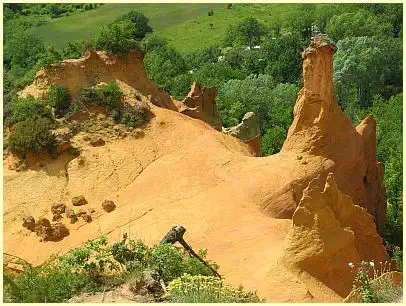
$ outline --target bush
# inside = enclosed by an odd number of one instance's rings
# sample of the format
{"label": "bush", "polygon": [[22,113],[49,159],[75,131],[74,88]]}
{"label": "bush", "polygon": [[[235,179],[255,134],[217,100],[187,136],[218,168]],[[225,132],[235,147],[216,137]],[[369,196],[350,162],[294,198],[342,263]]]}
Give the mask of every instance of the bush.
{"label": "bush", "polygon": [[50,132],[50,130],[52,127],[52,122],[47,118],[42,118],[34,119],[30,118],[30,119],[20,122],[15,125],[15,130],[11,134],[9,138],[9,145],[12,152],[25,156],[27,152],[38,152],[44,149],[52,150],[54,146],[54,138]]}
{"label": "bush", "polygon": [[237,288],[224,284],[222,280],[213,276],[193,276],[185,274],[180,277],[170,282],[166,296],[170,299],[171,302],[180,303],[248,303],[261,302],[255,292],[244,292],[242,285]]}
{"label": "bush", "polygon": [[113,110],[118,109],[121,105],[121,99],[124,95],[115,81],[111,81],[103,88],[103,92],[104,100],[107,110]]}
{"label": "bush", "polygon": [[126,125],[127,126],[134,128],[145,123],[147,119],[147,114],[148,110],[146,106],[145,108],[142,103],[138,103],[134,106],[126,105],[124,105],[120,111],[119,117],[120,117],[118,121]]}
{"label": "bush", "polygon": [[[125,266],[128,272],[132,272],[136,270],[142,270],[148,268],[156,270],[164,281],[168,282],[186,273],[193,275],[204,275],[208,276],[213,275],[212,271],[197,259],[191,257],[185,252],[173,245],[167,244],[162,245],[158,244],[150,248],[148,247],[140,240],[136,242],[130,240],[128,244],[122,243],[118,243],[113,246],[113,254],[114,258]],[[205,259],[207,252],[203,250],[199,250],[198,255]],[[218,270],[218,265],[210,261],[208,263],[214,270]]]}
{"label": "bush", "polygon": [[102,105],[103,103],[104,98],[103,93],[101,90],[99,90],[85,86],[82,86],[80,93],[80,98],[83,102],[88,103],[93,103],[98,105]]}
{"label": "bush", "polygon": [[55,109],[55,115],[58,116],[62,116],[69,108],[70,100],[69,102],[68,96],[68,92],[66,88],[62,86],[53,84],[49,87],[48,92],[48,104]]}
{"label": "bush", "polygon": [[50,119],[52,118],[52,114],[50,109],[42,104],[41,100],[34,99],[32,96],[27,98],[20,98],[14,101],[11,105],[11,122],[12,124],[16,123],[30,119],[34,119],[46,117]]}

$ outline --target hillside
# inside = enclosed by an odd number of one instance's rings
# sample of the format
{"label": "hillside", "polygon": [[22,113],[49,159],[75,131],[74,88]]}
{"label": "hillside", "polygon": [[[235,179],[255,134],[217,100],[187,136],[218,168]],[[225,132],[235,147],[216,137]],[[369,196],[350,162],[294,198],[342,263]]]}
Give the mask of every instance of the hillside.
{"label": "hillside", "polygon": [[52,19],[46,24],[32,29],[32,33],[42,39],[46,45],[50,44],[59,49],[63,48],[68,42],[75,40],[87,40],[93,37],[96,32],[100,30],[101,26],[106,24],[123,14],[131,10],[136,10],[142,13],[148,17],[153,28],[158,33],[177,25],[207,14],[210,9],[215,10],[222,8],[227,4],[217,4],[213,3],[209,4],[156,4],[152,3],[148,4],[125,3],[121,4],[108,3],[96,9],[61,18]]}
{"label": "hillside", "polygon": [[[142,64],[134,53],[120,58],[111,58],[100,52],[78,60],[69,60],[39,72],[34,83],[20,93],[41,96],[43,86],[55,80],[71,89],[73,99],[78,95],[70,78],[74,74],[79,82],[99,82],[109,78],[115,79],[129,98],[139,96],[150,105],[153,118],[142,134],[126,133],[127,137],[111,137],[107,129],[101,129],[106,118],[103,114],[79,116],[80,120],[99,120],[98,134],[105,140],[101,145],[90,145],[86,140],[90,135],[85,129],[71,138],[71,143],[80,153],[79,157],[66,150],[55,161],[41,155],[29,160],[26,171],[17,171],[11,167],[14,158],[11,154],[4,160],[5,172],[4,244],[6,252],[20,256],[32,263],[41,263],[52,253],[63,253],[103,234],[117,241],[126,232],[133,238],[141,238],[149,244],[156,243],[173,224],[182,224],[188,229],[187,240],[196,248],[208,248],[210,257],[220,264],[222,273],[228,282],[258,291],[261,296],[272,302],[339,301],[350,292],[354,273],[348,270],[347,263],[363,260],[385,261],[388,257],[373,220],[379,225],[385,216],[386,203],[382,202],[383,191],[381,167],[369,153],[374,147],[375,124],[372,118],[366,118],[356,129],[338,107],[331,95],[333,47],[322,40],[314,40],[306,51],[304,68],[305,82],[297,101],[294,120],[281,153],[263,158],[254,157],[249,147],[237,139],[217,131],[206,123],[163,107],[170,97],[161,91],[154,91],[154,84],[146,79]],[[67,218],[61,218],[71,234],[61,240],[46,243],[20,225],[23,215],[51,218],[50,206],[56,201],[70,205],[72,197],[81,195],[87,199],[86,207],[94,209],[93,221],[69,224]],[[108,214],[101,209],[101,201],[114,200],[117,208]],[[341,154],[335,154],[343,142],[349,144]],[[306,237],[311,234],[317,243],[309,243]],[[177,108],[184,102],[172,101]],[[74,73],[81,66],[82,73]],[[126,74],[127,69],[137,74]],[[334,137],[335,142],[325,141]]]}

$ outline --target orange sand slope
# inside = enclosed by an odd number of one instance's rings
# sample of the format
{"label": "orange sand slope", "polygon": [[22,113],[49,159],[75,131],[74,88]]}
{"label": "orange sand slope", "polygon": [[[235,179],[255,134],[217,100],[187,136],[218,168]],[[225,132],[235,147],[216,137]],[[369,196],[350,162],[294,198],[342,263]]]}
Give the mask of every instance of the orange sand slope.
{"label": "orange sand slope", "polygon": [[[375,124],[373,118],[367,118],[355,129],[335,103],[332,93],[332,56],[335,48],[321,39],[314,39],[311,45],[304,53],[305,88],[300,91],[295,110],[295,118],[280,154],[261,158],[255,157],[248,146],[237,139],[221,133],[202,121],[188,117],[174,110],[166,94],[159,91],[159,98],[154,98],[155,89],[147,90],[154,115],[142,138],[106,139],[105,146],[95,147],[83,144],[83,133],[77,134],[71,142],[82,148],[81,163],[67,152],[41,167],[34,163],[27,171],[17,172],[4,167],[4,241],[5,251],[20,256],[33,263],[41,263],[52,253],[62,253],[102,234],[107,234],[113,240],[119,240],[125,231],[132,238],[140,238],[149,243],[157,242],[174,224],[183,224],[187,230],[184,238],[195,248],[208,248],[208,257],[220,264],[220,272],[230,283],[241,284],[248,289],[258,290],[260,296],[272,302],[329,301],[340,301],[350,292],[353,275],[346,270],[348,261],[355,262],[364,259],[381,261],[387,257],[373,220],[379,225],[383,222],[386,209],[382,167],[375,161]],[[59,242],[40,242],[38,237],[21,226],[23,215],[52,218],[50,210],[52,203],[59,201],[71,206],[71,197],[85,195],[89,206],[95,208],[98,216],[89,225],[81,220],[74,225],[63,219],[71,234]],[[130,86],[146,97],[140,85],[148,83],[141,60],[131,59],[107,60],[104,53],[104,60],[97,60],[97,74],[104,81],[111,77]],[[26,92],[35,93],[42,92],[52,78],[44,69]],[[64,61],[64,69],[51,68],[61,73],[58,83],[63,84],[72,78],[70,70],[71,61]],[[104,199],[112,199],[118,207],[108,214],[100,208]],[[128,61],[133,65],[119,68],[113,66]],[[131,79],[126,69],[143,78]],[[85,65],[86,75],[91,75],[91,65]]]}

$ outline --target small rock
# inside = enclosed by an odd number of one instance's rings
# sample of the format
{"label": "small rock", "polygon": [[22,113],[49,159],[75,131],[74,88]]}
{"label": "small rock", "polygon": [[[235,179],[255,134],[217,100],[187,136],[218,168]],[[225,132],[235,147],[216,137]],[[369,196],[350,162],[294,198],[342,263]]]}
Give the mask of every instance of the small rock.
{"label": "small rock", "polygon": [[78,217],[83,216],[81,215],[86,214],[86,211],[82,209],[81,208],[77,214]]}
{"label": "small rock", "polygon": [[95,213],[95,209],[93,208],[88,208],[88,213],[93,214],[91,213]]}
{"label": "small rock", "polygon": [[62,203],[54,203],[54,205],[53,203],[51,207],[51,211],[55,216],[55,214],[59,214],[59,215],[65,212],[65,210],[66,206]]}
{"label": "small rock", "polygon": [[71,220],[71,223],[74,223],[78,221],[78,217],[77,216],[72,209],[68,208],[66,208],[65,211],[66,216]]}
{"label": "small rock", "polygon": [[65,151],[71,147],[70,136],[70,132],[69,128],[65,127],[65,128],[56,129],[51,132],[54,137],[56,145],[56,149],[57,153],[61,153],[61,152]]}
{"label": "small rock", "polygon": [[110,212],[114,210],[116,206],[114,202],[110,200],[104,200],[102,204],[102,208],[107,212]]}
{"label": "small rock", "polygon": [[35,232],[35,220],[33,216],[24,216],[23,218],[23,222],[22,226],[33,232],[34,230]]}
{"label": "small rock", "polygon": [[84,205],[88,203],[84,196],[82,194],[81,196],[77,196],[72,198],[72,204],[75,206],[80,206]]}
{"label": "small rock", "polygon": [[101,137],[94,137],[90,140],[90,144],[95,147],[102,146],[106,143],[105,142]]}
{"label": "small rock", "polygon": [[81,215],[82,219],[86,221],[88,223],[92,222],[92,218],[91,215],[90,215],[86,213]]}

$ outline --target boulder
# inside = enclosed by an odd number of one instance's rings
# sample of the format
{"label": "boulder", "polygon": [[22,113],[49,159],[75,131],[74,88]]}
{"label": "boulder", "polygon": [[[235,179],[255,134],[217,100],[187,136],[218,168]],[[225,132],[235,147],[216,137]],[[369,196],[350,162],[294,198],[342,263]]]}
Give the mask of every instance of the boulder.
{"label": "boulder", "polygon": [[35,220],[33,216],[24,216],[23,218],[23,222],[22,226],[33,232],[34,230],[35,232]]}
{"label": "boulder", "polygon": [[51,229],[52,230],[50,234],[45,240],[53,241],[57,241],[61,240],[65,237],[69,235],[69,231],[66,226],[62,223],[60,222],[56,222],[58,223],[52,224]]}
{"label": "boulder", "polygon": [[97,147],[105,145],[105,142],[102,137],[98,136],[97,136],[90,138],[90,143],[93,147]]}
{"label": "boulder", "polygon": [[64,213],[66,208],[66,205],[62,203],[53,203],[51,207],[51,211],[54,215],[59,214],[59,215]]}
{"label": "boulder", "polygon": [[92,218],[90,214],[86,213],[85,213],[81,215],[82,219],[88,223],[92,222]]}
{"label": "boulder", "polygon": [[41,237],[45,242],[49,236],[50,237],[52,234],[52,228],[49,220],[45,218],[40,218],[35,224],[35,231],[37,235],[37,236]]}
{"label": "boulder", "polygon": [[56,150],[58,154],[63,152],[69,149],[71,146],[70,138],[71,138],[70,132],[69,128],[65,127],[63,128],[56,129],[51,131],[52,134],[55,138],[56,146]]}
{"label": "boulder", "polygon": [[84,196],[82,194],[81,196],[77,196],[72,198],[72,204],[75,206],[79,206],[86,205],[88,203]]}
{"label": "boulder", "polygon": [[102,208],[107,212],[109,212],[113,211],[116,207],[115,203],[113,201],[109,200],[104,200],[102,204]]}
{"label": "boulder", "polygon": [[78,221],[78,217],[77,216],[73,210],[69,208],[66,208],[65,211],[66,216],[71,220],[71,223],[74,223]]}

